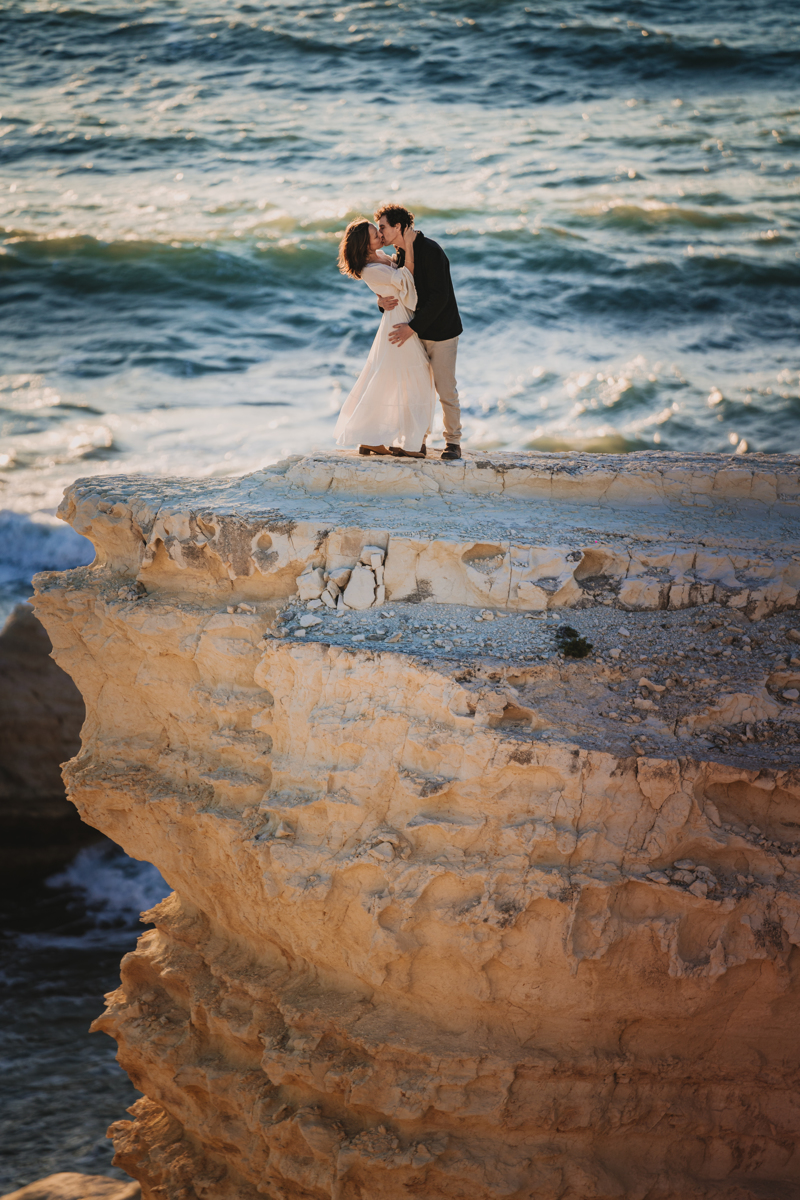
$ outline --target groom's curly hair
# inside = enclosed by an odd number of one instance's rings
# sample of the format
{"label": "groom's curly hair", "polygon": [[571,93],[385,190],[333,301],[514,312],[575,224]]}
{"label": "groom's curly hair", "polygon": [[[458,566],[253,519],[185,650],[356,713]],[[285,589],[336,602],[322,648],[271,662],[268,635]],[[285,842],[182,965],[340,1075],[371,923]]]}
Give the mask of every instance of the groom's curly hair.
{"label": "groom's curly hair", "polygon": [[360,278],[369,256],[369,238],[370,222],[363,217],[350,223],[345,230],[339,245],[338,264],[341,273],[354,278]]}
{"label": "groom's curly hair", "polygon": [[414,215],[404,207],[388,203],[385,203],[378,208],[373,216],[377,223],[381,217],[385,217],[387,221],[391,226],[395,227],[399,225],[403,234],[409,226],[413,225],[414,219]]}

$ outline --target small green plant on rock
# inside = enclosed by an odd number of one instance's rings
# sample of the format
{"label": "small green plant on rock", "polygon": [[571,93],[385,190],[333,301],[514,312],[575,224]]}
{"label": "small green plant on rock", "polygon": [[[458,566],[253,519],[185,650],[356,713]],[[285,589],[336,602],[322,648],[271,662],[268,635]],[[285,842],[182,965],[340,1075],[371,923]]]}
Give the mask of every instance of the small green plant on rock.
{"label": "small green plant on rock", "polygon": [[555,633],[557,648],[567,657],[581,658],[586,657],[593,648],[592,644],[576,630],[568,625],[558,627]]}

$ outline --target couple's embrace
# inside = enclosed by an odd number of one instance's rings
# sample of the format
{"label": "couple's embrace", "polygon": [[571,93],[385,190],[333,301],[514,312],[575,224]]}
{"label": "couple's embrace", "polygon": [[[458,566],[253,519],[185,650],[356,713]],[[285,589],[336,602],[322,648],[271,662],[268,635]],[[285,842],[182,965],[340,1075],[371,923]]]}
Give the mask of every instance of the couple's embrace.
{"label": "couple's embrace", "polygon": [[[443,410],[446,447],[440,458],[447,460],[460,459],[461,423],[455,371],[458,338],[462,330],[447,257],[439,245],[413,228],[413,215],[401,206],[383,205],[375,214],[375,224],[365,220],[353,221],[344,232],[339,249],[339,266],[342,273],[364,282],[376,294],[383,317],[363,371],[343,405],[335,430],[337,445],[358,445],[359,453],[426,458],[426,440],[433,422],[437,393]],[[393,246],[396,252],[391,258],[382,247]]]}

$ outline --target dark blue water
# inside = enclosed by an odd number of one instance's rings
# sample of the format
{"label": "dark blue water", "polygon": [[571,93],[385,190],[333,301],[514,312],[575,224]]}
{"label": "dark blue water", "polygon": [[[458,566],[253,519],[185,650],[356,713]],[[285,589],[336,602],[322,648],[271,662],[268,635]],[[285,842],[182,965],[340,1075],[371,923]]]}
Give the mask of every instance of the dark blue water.
{"label": "dark blue water", "polygon": [[0,1067],[4,1084],[0,1093],[0,1194],[60,1171],[127,1176],[111,1167],[113,1148],[104,1135],[110,1122],[126,1118],[126,1109],[139,1096],[115,1060],[116,1044],[106,1035],[89,1033],[89,1024],[103,1009],[102,995],[119,986],[119,959],[134,946],[141,929],[138,914],[158,902],[169,889],[154,867],[127,858],[118,848],[106,842],[82,850],[72,864],[45,884],[39,880],[0,887]]}
{"label": "dark blue water", "polygon": [[365,357],[378,317],[370,292],[335,271],[337,235],[349,219],[389,197],[406,203],[449,254],[465,327],[458,360],[468,446],[711,449],[732,453],[800,449],[800,10],[795,3],[444,3],[170,3],[57,3],[11,1],[0,13],[0,415],[6,508],[46,515],[75,476],[124,469],[215,475],[243,472],[290,452],[330,444],[335,415]]}

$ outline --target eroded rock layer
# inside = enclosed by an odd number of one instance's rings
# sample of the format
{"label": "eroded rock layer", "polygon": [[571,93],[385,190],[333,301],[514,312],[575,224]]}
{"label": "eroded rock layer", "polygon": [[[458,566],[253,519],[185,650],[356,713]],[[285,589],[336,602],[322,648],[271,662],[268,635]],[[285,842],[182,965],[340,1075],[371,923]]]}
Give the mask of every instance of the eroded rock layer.
{"label": "eroded rock layer", "polygon": [[[88,706],[81,753],[65,771],[79,813],[134,855],[155,863],[175,890],[156,910],[97,1026],[118,1038],[121,1062],[145,1097],[114,1130],[119,1164],[141,1181],[145,1200],[453,1198],[784,1197],[800,1185],[797,1006],[800,886],[798,466],[797,460],[639,455],[617,460],[517,455],[455,464],[366,461],[337,454],[287,462],[243,480],[205,484],[139,479],[80,481],[68,492],[62,512],[99,550],[95,566],[37,579],[37,611]],[[593,644],[586,658],[564,658],[564,622]]]}

